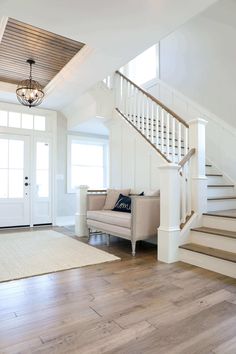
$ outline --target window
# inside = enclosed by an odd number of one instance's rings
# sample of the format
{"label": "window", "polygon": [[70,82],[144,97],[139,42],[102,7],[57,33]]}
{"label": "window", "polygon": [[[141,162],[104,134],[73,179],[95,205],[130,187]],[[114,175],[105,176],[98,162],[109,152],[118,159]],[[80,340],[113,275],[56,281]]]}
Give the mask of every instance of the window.
{"label": "window", "polygon": [[102,189],[107,188],[107,176],[108,172],[107,170],[108,154],[108,141],[104,139],[94,139],[81,137],[72,136],[68,136],[68,192],[75,192],[76,188],[80,185],[88,185],[90,189]]}
{"label": "window", "polygon": [[149,48],[132,60],[126,65],[119,70],[122,72],[138,85],[142,85],[158,77],[159,67],[159,48],[158,44]]}
{"label": "window", "polygon": [[0,110],[0,127],[20,128],[25,129],[44,131],[46,130],[46,118],[45,116],[28,114],[16,112],[11,112]]}
{"label": "window", "polygon": [[36,176],[37,196],[40,198],[45,198],[49,197],[49,144],[44,142],[37,142],[36,147]]}

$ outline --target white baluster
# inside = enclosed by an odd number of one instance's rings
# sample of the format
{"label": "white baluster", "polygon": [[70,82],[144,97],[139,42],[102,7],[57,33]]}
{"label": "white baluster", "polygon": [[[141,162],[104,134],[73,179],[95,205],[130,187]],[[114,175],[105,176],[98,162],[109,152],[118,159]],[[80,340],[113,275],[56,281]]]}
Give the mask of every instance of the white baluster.
{"label": "white baluster", "polygon": [[157,148],[160,149],[160,145],[161,143],[159,130],[161,129],[161,125],[159,128],[159,107],[156,103],[155,107],[155,111],[156,117],[154,130],[156,145]]}
{"label": "white baluster", "polygon": [[142,101],[141,101],[142,103],[141,108],[142,106],[141,111],[141,120],[142,126],[141,130],[142,128],[142,133],[145,134],[145,98],[143,93],[141,96],[142,97]]}
{"label": "white baluster", "polygon": [[169,158],[169,154],[170,138],[170,126],[169,122],[170,118],[169,120],[170,116],[169,113],[167,113],[166,118],[166,153],[168,160]]}
{"label": "white baluster", "polygon": [[181,161],[181,124],[182,123],[178,122],[178,146],[177,144],[178,148],[178,161]]}
{"label": "white baluster", "polygon": [[184,145],[184,155],[187,155],[188,151],[188,137],[189,131],[187,127],[184,127],[185,134]]}
{"label": "white baluster", "polygon": [[150,103],[151,107],[150,108],[150,116],[151,132],[151,141],[153,145],[154,141],[154,103],[152,100]]}
{"label": "white baluster", "polygon": [[140,119],[141,111],[141,97],[140,92],[141,91],[137,90],[136,102],[137,106],[137,111],[136,115],[137,115],[136,119],[137,121],[136,126],[140,131],[141,129]]}
{"label": "white baluster", "polygon": [[172,117],[172,162],[176,161],[175,160],[175,119],[176,118]]}
{"label": "white baluster", "polygon": [[150,102],[149,98],[145,97],[145,115],[146,131],[146,136],[150,141],[150,123],[149,125],[150,121]]}
{"label": "white baluster", "polygon": [[125,114],[128,119],[129,120],[130,120],[129,109],[129,98],[130,100],[129,96],[129,92],[130,84],[127,80],[126,83],[126,107]]}
{"label": "white baluster", "polygon": [[[164,153],[164,124],[165,116],[165,112],[162,108],[161,110],[161,130],[160,128],[161,134],[160,132],[161,140],[161,152]],[[158,129],[159,131],[159,128]]]}
{"label": "white baluster", "polygon": [[124,115],[125,113],[125,82],[124,78],[122,78],[121,87],[121,111]]}
{"label": "white baluster", "polygon": [[133,117],[134,115],[133,119],[134,117],[133,121],[136,127],[137,110],[137,90],[134,86],[133,88]]}

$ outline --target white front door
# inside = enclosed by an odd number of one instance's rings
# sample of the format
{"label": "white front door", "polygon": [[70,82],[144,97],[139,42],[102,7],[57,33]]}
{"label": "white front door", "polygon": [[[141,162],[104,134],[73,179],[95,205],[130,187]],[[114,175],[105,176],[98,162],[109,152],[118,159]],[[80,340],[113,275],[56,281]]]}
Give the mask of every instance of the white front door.
{"label": "white front door", "polygon": [[27,136],[4,134],[0,134],[0,227],[23,226],[23,225],[30,226],[30,185],[31,181],[30,174],[30,168],[29,161],[30,163],[29,148],[29,137]]}

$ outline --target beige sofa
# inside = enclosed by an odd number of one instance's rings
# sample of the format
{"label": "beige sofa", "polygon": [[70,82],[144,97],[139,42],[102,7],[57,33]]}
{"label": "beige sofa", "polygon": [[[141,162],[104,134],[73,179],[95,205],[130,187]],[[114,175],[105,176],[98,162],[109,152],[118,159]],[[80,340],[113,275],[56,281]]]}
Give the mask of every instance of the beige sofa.
{"label": "beige sofa", "polygon": [[108,235],[114,235],[131,241],[132,247],[132,255],[135,256],[136,241],[149,239],[157,235],[157,229],[160,223],[160,197],[148,196],[131,196],[131,213],[108,210],[104,210],[103,208],[105,204],[106,194],[88,194],[87,199],[87,224],[89,231],[94,230],[102,232]]}

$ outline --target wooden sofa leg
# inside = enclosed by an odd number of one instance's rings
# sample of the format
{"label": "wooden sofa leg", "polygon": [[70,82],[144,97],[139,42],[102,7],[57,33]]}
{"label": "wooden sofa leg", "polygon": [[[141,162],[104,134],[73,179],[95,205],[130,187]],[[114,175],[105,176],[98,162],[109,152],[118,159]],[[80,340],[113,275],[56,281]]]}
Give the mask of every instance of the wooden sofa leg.
{"label": "wooden sofa leg", "polygon": [[132,256],[135,256],[136,252],[136,241],[131,241],[132,249]]}
{"label": "wooden sofa leg", "polygon": [[111,235],[107,234],[107,246],[110,246],[110,236]]}

